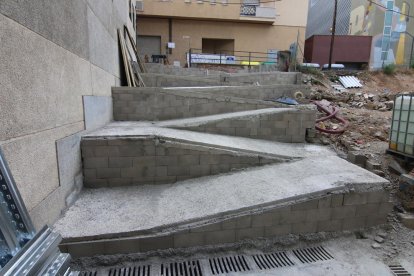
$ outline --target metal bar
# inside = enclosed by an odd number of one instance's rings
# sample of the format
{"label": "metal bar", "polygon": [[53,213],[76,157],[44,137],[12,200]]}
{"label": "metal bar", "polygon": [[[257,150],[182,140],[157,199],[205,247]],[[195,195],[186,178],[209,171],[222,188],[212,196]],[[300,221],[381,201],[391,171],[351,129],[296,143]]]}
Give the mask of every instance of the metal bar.
{"label": "metal bar", "polygon": [[332,30],[331,40],[330,47],[329,60],[329,64],[328,69],[331,69],[332,61],[332,57],[334,44],[336,28],[336,24],[337,8],[337,0],[335,0],[334,11],[333,19]]}
{"label": "metal bar", "polygon": [[30,218],[29,214],[19,193],[13,177],[12,176],[10,172],[10,170],[4,158],[4,155],[0,147],[0,169],[2,173],[5,178],[5,180],[9,187],[9,189],[17,208],[22,218],[22,220],[25,224],[25,227],[28,233],[34,235],[35,231],[35,229]]}
{"label": "metal bar", "polygon": [[404,96],[401,96],[402,100],[401,98],[400,113],[398,124],[397,134],[396,145],[396,149],[398,152],[399,136],[401,122],[402,110],[403,106]]}
{"label": "metal bar", "polygon": [[[412,101],[413,96],[411,94],[410,97],[410,103],[408,109],[407,123],[406,128],[404,143],[404,148],[403,152],[405,152],[406,147],[407,143],[408,130],[410,119],[411,112],[409,111],[411,111]],[[413,146],[412,144],[411,146]]]}
{"label": "metal bar", "polygon": [[188,63],[189,68],[191,68],[192,62],[192,50],[190,47],[189,52],[189,65]]}

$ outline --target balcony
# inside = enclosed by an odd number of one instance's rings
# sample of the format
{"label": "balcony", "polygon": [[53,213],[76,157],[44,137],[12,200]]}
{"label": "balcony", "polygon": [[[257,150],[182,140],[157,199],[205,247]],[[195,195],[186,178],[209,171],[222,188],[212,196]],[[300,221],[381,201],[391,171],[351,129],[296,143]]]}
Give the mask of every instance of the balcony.
{"label": "balcony", "polygon": [[276,17],[276,9],[272,7],[262,7],[257,5],[247,4],[242,4],[241,7],[240,14],[241,16],[252,17],[275,19]]}

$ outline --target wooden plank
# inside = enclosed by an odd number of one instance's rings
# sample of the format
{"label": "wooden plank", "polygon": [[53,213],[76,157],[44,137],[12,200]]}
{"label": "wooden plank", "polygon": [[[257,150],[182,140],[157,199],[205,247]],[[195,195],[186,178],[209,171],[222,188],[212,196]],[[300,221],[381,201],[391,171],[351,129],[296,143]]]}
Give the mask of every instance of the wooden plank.
{"label": "wooden plank", "polygon": [[118,29],[117,31],[118,35],[119,45],[121,52],[125,72],[128,86],[132,88],[132,84],[129,69],[128,62],[126,54],[125,41],[122,35],[121,30],[122,29]]}
{"label": "wooden plank", "polygon": [[147,73],[147,71],[145,65],[142,61],[138,53],[137,46],[130,33],[127,27],[124,24],[125,31],[126,29],[127,37],[128,37],[131,44],[135,53],[139,67],[140,67],[142,73]]}

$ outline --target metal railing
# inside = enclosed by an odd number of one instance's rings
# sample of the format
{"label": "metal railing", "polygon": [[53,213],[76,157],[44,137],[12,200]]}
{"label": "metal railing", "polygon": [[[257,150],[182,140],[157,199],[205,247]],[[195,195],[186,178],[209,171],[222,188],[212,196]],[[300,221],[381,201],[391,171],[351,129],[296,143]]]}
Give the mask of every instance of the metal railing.
{"label": "metal railing", "polygon": [[254,5],[241,5],[240,15],[245,16],[256,16],[256,7],[258,6]]}
{"label": "metal railing", "polygon": [[250,16],[264,18],[274,19],[276,16],[276,9],[272,7],[262,7],[262,6],[246,4],[242,4],[241,6],[240,13],[241,16]]}
{"label": "metal railing", "polygon": [[272,65],[278,65],[278,57],[277,53],[256,52],[250,51],[218,51],[214,53],[208,53],[204,52],[200,49],[191,48],[187,53],[187,61],[190,67],[195,64],[205,64],[228,65],[247,66]]}

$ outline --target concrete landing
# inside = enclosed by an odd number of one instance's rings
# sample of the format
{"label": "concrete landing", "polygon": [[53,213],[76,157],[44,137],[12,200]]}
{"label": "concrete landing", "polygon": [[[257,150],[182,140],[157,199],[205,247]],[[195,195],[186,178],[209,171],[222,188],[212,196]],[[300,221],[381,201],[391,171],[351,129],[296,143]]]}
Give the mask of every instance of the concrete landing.
{"label": "concrete landing", "polygon": [[[265,210],[284,207],[315,199],[317,209],[322,206],[317,200],[332,193],[348,193],[350,189],[357,193],[358,204],[367,204],[373,196],[361,196],[360,193],[382,191],[383,185],[388,184],[386,180],[335,156],[309,157],[299,161],[268,166],[217,176],[213,176],[180,182],[173,185],[130,187],[92,190],[85,190],[78,200],[54,226],[63,237],[65,243],[137,236],[160,233],[173,233],[184,228],[194,228],[190,224],[199,223],[206,225],[223,221],[247,214],[252,216]],[[356,204],[353,196],[349,200],[343,198],[335,207]],[[354,217],[356,211],[346,206],[344,217],[350,216]],[[317,221],[317,217],[308,214],[301,219],[311,222]],[[383,201],[375,201],[377,214]],[[329,209],[327,220],[332,218],[332,210]],[[312,209],[311,204],[303,209]],[[257,236],[265,234],[258,232]],[[251,221],[248,227],[252,227]]]}

